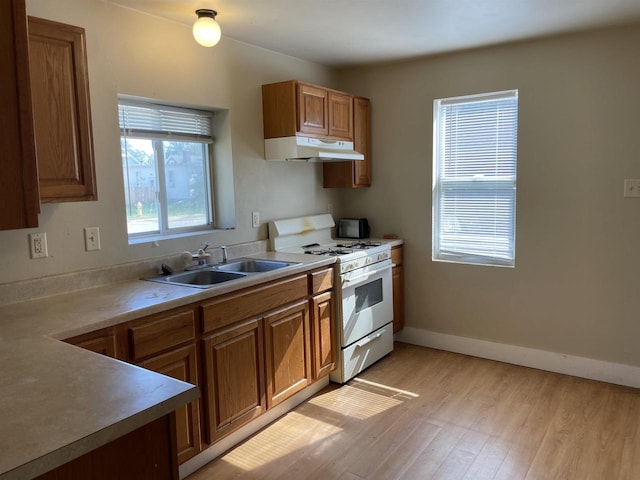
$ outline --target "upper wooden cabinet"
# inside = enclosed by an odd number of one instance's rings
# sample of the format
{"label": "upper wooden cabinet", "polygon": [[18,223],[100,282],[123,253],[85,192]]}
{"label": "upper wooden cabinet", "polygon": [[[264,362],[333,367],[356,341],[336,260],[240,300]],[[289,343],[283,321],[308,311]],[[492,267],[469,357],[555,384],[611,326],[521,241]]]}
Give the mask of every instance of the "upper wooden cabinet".
{"label": "upper wooden cabinet", "polygon": [[329,126],[329,136],[349,139],[353,139],[354,133],[353,110],[354,112],[353,96],[349,94],[328,90],[329,106],[329,112],[328,116]]}
{"label": "upper wooden cabinet", "polygon": [[0,146],[3,183],[0,189],[0,230],[37,227],[39,208],[36,157],[34,145],[34,138],[31,95],[29,77],[27,18],[24,0],[7,0],[0,3],[0,62],[2,66],[0,73],[1,86],[0,93],[1,117],[3,125],[0,131]]}
{"label": "upper wooden cabinet", "polygon": [[339,162],[323,163],[323,186],[326,188],[355,188],[370,187],[371,181],[371,108],[369,99],[361,97],[354,97],[353,104],[353,132],[354,149],[358,152],[364,154],[364,160]]}
{"label": "upper wooden cabinet", "polygon": [[96,188],[86,54],[84,29],[77,27],[37,18],[28,17],[32,98],[41,202],[56,202],[96,200]]}
{"label": "upper wooden cabinet", "polygon": [[346,93],[307,83],[292,80],[262,86],[264,139],[299,135],[353,141],[353,96]]}

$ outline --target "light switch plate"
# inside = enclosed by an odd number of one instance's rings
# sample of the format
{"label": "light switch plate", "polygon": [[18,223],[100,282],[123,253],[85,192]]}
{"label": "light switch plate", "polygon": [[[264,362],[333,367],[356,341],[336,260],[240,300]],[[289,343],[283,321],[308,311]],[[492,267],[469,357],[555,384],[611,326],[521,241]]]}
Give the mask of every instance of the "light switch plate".
{"label": "light switch plate", "polygon": [[85,251],[91,251],[100,250],[100,242],[99,227],[84,227],[85,245]]}
{"label": "light switch plate", "polygon": [[624,197],[640,197],[640,179],[624,179]]}

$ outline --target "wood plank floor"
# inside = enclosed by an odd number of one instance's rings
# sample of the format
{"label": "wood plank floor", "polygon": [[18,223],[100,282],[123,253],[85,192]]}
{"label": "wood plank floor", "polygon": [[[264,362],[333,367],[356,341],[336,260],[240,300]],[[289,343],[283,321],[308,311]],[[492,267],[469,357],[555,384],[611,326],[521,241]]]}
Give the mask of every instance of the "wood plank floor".
{"label": "wood plank floor", "polygon": [[623,387],[410,345],[397,343],[393,353],[344,386],[331,385],[243,443],[190,476],[188,480],[249,479],[357,479],[543,480],[560,479],[592,480],[640,479],[640,390]]}

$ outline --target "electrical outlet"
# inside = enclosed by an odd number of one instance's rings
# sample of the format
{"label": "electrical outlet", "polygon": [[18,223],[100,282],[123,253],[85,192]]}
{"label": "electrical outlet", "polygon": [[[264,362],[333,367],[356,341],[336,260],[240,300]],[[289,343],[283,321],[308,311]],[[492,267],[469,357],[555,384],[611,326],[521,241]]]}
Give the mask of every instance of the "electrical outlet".
{"label": "electrical outlet", "polygon": [[39,233],[33,233],[29,234],[30,251],[30,255],[32,259],[48,257],[48,251],[47,246],[46,233],[43,232]]}
{"label": "electrical outlet", "polygon": [[624,197],[640,197],[640,179],[624,179]]}
{"label": "electrical outlet", "polygon": [[253,211],[252,214],[252,227],[254,228],[258,228],[260,225],[260,215],[258,211]]}
{"label": "electrical outlet", "polygon": [[91,251],[100,250],[100,242],[99,227],[84,227],[85,247],[85,251]]}
{"label": "electrical outlet", "polygon": [[328,203],[327,208],[327,213],[329,214],[333,214],[333,205],[332,203]]}

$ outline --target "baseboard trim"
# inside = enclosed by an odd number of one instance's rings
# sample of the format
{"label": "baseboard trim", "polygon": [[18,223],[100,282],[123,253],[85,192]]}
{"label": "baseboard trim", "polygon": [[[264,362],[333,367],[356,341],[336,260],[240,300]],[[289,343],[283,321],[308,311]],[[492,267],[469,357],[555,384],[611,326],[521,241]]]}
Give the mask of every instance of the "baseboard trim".
{"label": "baseboard trim", "polygon": [[559,373],[626,386],[640,388],[640,367],[616,363],[536,349],[434,332],[428,330],[406,327],[396,335],[395,339],[401,342],[443,350],[534,368]]}

